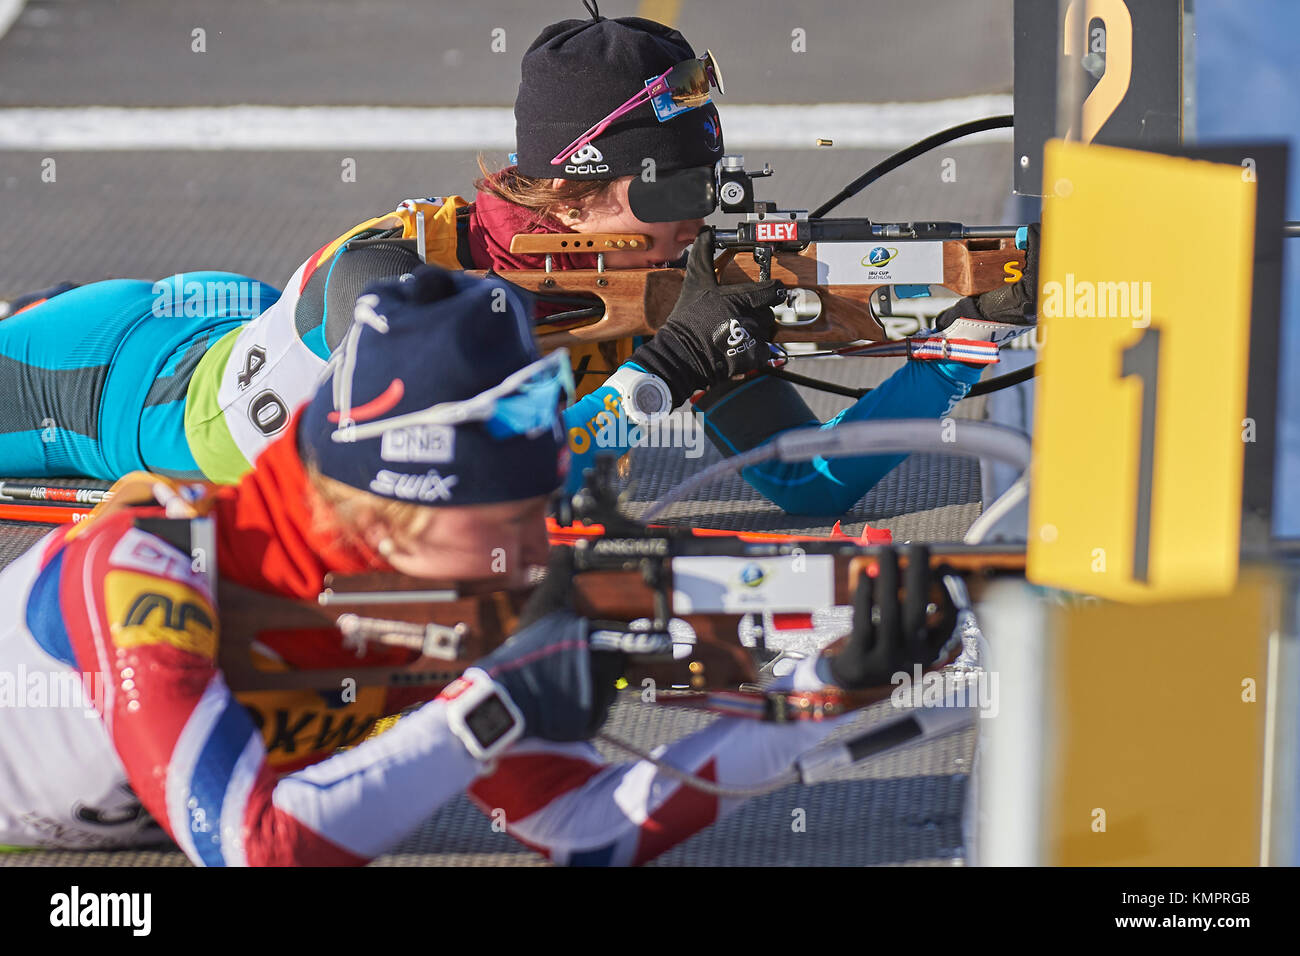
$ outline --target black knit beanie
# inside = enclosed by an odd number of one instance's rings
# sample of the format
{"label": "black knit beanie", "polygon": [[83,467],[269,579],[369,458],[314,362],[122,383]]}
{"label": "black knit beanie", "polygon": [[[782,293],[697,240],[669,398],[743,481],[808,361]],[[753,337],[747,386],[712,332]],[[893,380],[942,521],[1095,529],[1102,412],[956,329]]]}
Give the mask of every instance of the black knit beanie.
{"label": "black knit beanie", "polygon": [[671,67],[696,55],[679,31],[651,20],[633,17],[606,19],[590,4],[591,20],[566,20],[546,27],[522,57],[520,85],[515,107],[518,171],[528,177],[585,180],[607,180],[645,172],[645,159],[653,159],[656,173],[714,164],[723,154],[723,138],[716,108],[710,103],[660,122],[648,101],[617,120],[586,149],[553,166],[550,161],[556,154]]}

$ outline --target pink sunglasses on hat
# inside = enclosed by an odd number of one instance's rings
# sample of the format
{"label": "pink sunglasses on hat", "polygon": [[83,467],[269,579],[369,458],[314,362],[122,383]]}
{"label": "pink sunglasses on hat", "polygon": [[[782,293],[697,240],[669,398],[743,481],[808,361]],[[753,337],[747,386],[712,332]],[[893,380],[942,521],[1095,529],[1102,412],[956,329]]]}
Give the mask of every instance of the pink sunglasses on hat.
{"label": "pink sunglasses on hat", "polygon": [[551,161],[551,165],[560,165],[568,157],[589,144],[608,129],[611,124],[647,101],[651,103],[661,123],[680,113],[701,107],[711,101],[710,87],[716,87],[720,95],[725,93],[721,72],[716,57],[707,49],[703,56],[684,61],[647,83],[645,87],[565,148]]}

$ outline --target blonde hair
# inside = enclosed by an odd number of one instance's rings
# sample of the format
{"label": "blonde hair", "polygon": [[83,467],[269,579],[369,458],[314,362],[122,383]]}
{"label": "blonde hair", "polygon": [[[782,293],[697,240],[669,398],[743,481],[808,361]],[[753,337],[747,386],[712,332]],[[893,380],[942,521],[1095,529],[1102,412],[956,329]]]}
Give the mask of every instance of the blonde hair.
{"label": "blonde hair", "polygon": [[387,536],[398,542],[408,542],[423,536],[434,520],[436,508],[393,500],[356,488],[323,474],[313,462],[303,461],[308,483],[315,500],[310,502],[314,530],[323,536],[338,535],[368,550],[374,549],[364,538],[361,532],[365,527],[379,523],[387,528]]}
{"label": "blonde hair", "polygon": [[589,181],[564,180],[557,187],[550,178],[535,178],[519,174],[517,167],[511,166],[494,172],[489,169],[481,153],[477,159],[482,176],[475,183],[476,189],[492,194],[505,201],[534,212],[534,223],[539,225],[549,218],[558,219],[570,208],[603,195],[614,185],[614,181],[603,180]]}

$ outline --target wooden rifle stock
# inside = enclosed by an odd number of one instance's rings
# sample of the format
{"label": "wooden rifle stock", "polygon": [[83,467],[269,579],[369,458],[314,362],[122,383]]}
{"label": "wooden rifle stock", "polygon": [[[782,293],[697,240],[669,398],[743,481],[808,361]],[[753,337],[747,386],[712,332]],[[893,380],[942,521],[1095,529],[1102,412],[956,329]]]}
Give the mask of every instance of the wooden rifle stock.
{"label": "wooden rifle stock", "polygon": [[[675,268],[646,269],[562,270],[516,270],[499,272],[500,277],[535,293],[587,297],[602,303],[605,315],[564,328],[548,328],[543,321],[537,337],[543,349],[654,334],[666,321],[680,293],[685,270]],[[800,252],[777,252],[772,259],[771,276],[790,289],[801,288],[816,293],[822,304],[817,318],[797,324],[778,324],[777,342],[822,342],[883,341],[887,334],[872,312],[869,302],[881,284],[820,284],[816,242]],[[1001,287],[1007,277],[1005,267],[1009,262],[1022,261],[1024,255],[1010,238],[978,238],[943,241],[943,283],[935,283],[961,296],[974,295]],[[726,283],[758,280],[759,267],[752,257],[729,250],[719,261],[720,281]],[[557,242],[571,240],[571,234],[530,237],[556,240],[554,250],[544,242],[531,252],[573,253],[574,249],[560,249]]]}

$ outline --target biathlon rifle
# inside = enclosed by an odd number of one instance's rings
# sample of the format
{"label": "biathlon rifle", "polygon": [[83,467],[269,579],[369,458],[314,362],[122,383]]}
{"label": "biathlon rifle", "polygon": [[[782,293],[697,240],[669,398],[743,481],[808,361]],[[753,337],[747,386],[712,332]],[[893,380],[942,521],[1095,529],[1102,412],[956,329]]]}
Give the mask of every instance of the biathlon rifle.
{"label": "biathlon rifle", "polygon": [[[592,621],[652,621],[652,630],[665,630],[670,619],[685,621],[694,632],[694,643],[630,656],[625,678],[633,688],[654,688],[653,701],[767,720],[823,719],[890,697],[889,674],[943,666],[961,649],[955,633],[957,605],[951,582],[960,579],[977,596],[991,574],[1023,574],[1023,549],[868,545],[849,538],[758,535],[699,536],[683,529],[637,527],[611,531],[609,524],[583,524],[573,527],[553,526],[553,542],[573,549],[573,607]],[[510,637],[529,594],[527,590],[473,592],[450,582],[425,581],[394,574],[332,576],[314,603],[268,596],[221,578],[217,591],[222,629],[220,665],[234,691],[309,689],[335,693],[350,680],[354,685],[410,692],[410,701],[431,698],[465,669]],[[762,632],[763,611],[776,610],[810,628],[814,609],[851,604],[859,621],[879,607],[876,630],[899,636],[901,658],[888,654],[875,636],[839,642],[850,673],[868,674],[873,651],[895,662],[876,682],[839,692],[768,695],[761,688],[765,665],[772,659]],[[359,650],[355,666],[306,671],[260,670],[249,652],[268,630],[284,640],[295,632],[316,636],[335,630],[336,639]],[[400,664],[370,665],[365,658],[370,646],[408,649],[410,658]],[[764,599],[764,584],[785,577],[776,606]],[[742,621],[748,616],[756,645],[742,644]],[[790,585],[807,597],[799,600]]]}
{"label": "biathlon rifle", "polygon": [[[879,223],[866,218],[825,218],[825,213],[886,173],[929,149],[968,134],[1012,125],[1010,115],[962,124],[928,138],[878,164],[815,211],[777,209],[777,203],[755,199],[754,180],[772,175],[772,170],[746,171],[743,156],[724,156],[715,180],[711,169],[676,172],[681,190],[712,190],[723,213],[745,216],[734,229],[714,230],[719,282],[777,279],[785,285],[792,309],[780,310],[776,334],[780,341],[825,342],[883,341],[887,332],[877,317],[890,314],[887,306],[890,286],[941,286],[959,295],[975,295],[1020,280],[1025,254],[1015,246],[1016,226],[967,226],[957,222]],[[539,319],[539,343],[546,349],[653,334],[665,323],[679,295],[684,275],[682,268],[605,269],[605,254],[650,248],[650,238],[634,233],[517,234],[510,251],[545,256],[545,270],[508,270],[496,274],[548,300],[567,305],[570,310]],[[596,254],[597,269],[553,270],[553,256],[574,253]]]}
{"label": "biathlon rifle", "polygon": [[[572,597],[575,611],[592,621],[648,621],[661,633],[672,619],[684,620],[694,632],[694,643],[630,656],[626,677],[632,688],[653,688],[653,701],[763,720],[824,719],[882,700],[892,694],[891,673],[942,667],[960,645],[954,624],[994,575],[1024,575],[1023,546],[896,546],[868,533],[861,538],[740,533],[701,533],[692,529],[643,525],[622,515],[609,487],[611,463],[607,460],[551,528],[552,544],[572,548]],[[235,691],[311,689],[334,693],[349,680],[357,687],[382,687],[408,703],[431,698],[462,671],[511,636],[528,596],[528,590],[473,591],[454,584],[387,574],[330,577],[315,602],[269,596],[220,578],[216,588],[222,626],[220,664]],[[841,674],[856,675],[853,689],[815,693],[770,693],[763,690],[764,667],[771,659],[760,630],[765,611],[797,615],[808,627],[817,608],[852,605],[855,627],[833,650]],[[354,666],[308,671],[258,670],[250,651],[267,631],[283,640],[296,632],[356,647],[360,656]],[[990,442],[1007,430],[973,422],[963,430],[976,443],[957,452],[1007,457]],[[371,647],[406,649],[405,660],[374,666],[364,658]],[[795,454],[824,454],[836,451],[806,438]],[[742,620],[756,637],[753,647],[741,642]],[[879,429],[861,435],[879,450]],[[836,436],[839,452],[862,453],[847,446]]]}

